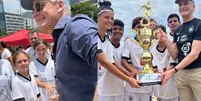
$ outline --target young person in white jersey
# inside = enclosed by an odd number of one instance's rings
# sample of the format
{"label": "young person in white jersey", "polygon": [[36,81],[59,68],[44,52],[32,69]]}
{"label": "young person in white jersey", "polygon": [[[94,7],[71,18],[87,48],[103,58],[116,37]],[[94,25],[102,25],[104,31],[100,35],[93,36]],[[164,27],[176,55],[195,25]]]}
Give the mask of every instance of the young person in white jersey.
{"label": "young person in white jersey", "polygon": [[176,0],[175,3],[178,4],[179,12],[183,20],[183,24],[182,24],[175,30],[174,35],[173,48],[169,41],[166,34],[161,30],[157,33],[157,39],[158,39],[162,40],[165,44],[172,58],[175,60],[178,58],[178,65],[176,66],[172,69],[158,76],[163,77],[164,77],[163,83],[161,84],[165,84],[176,72],[177,89],[178,89],[179,96],[181,101],[193,101],[194,99],[194,94],[198,100],[199,101],[201,101],[201,87],[200,85],[201,81],[201,77],[197,75],[201,75],[201,55],[200,50],[201,52],[201,47],[197,47],[201,44],[201,20],[194,17],[193,13],[195,9],[195,4],[194,0]]}
{"label": "young person in white jersey", "polygon": [[12,60],[13,60],[14,65],[16,69],[16,75],[13,80],[12,87],[12,95],[13,101],[40,101],[39,97],[40,95],[37,84],[36,83],[35,79],[33,75],[29,74],[29,66],[30,62],[29,57],[25,52],[21,51],[16,51],[18,52],[14,53]]}
{"label": "young person in white jersey", "polygon": [[[160,40],[156,46],[151,50],[153,57],[153,62],[152,60],[153,67],[157,67],[159,73],[163,73],[169,69],[171,64],[176,64],[176,61],[172,61],[171,56],[169,54],[167,49],[166,48],[165,44]],[[161,100],[159,101],[178,101],[178,94],[176,82],[176,77],[174,76],[176,75],[172,76],[170,80],[164,85],[160,86],[158,86],[158,90],[157,94],[159,99]],[[156,25],[156,26],[153,30],[153,31],[158,29],[158,28],[162,29],[166,34],[166,27],[162,25]]]}
{"label": "young person in white jersey", "polygon": [[[124,24],[121,20],[115,19],[114,22],[112,29],[112,33],[111,36],[110,41],[113,46],[113,53],[114,57],[117,62],[117,63],[121,64],[121,55],[123,50],[123,46],[120,43],[120,41],[123,35],[124,28]],[[124,96],[124,84],[123,80],[120,79],[116,77],[114,77],[111,82],[114,82],[109,84],[112,86],[110,90],[111,90],[111,93],[110,98],[112,98],[114,99],[110,101],[123,101],[125,99]]]}
{"label": "young person in white jersey", "polygon": [[[110,95],[111,94],[110,87],[112,87],[111,83],[114,83],[110,81],[112,80],[112,79],[117,77],[125,81],[130,82],[128,83],[132,86],[130,87],[141,87],[136,83],[142,83],[138,81],[137,82],[134,78],[127,76],[132,74],[122,68],[120,64],[118,64],[114,58],[113,53],[113,47],[111,43],[106,35],[106,31],[111,29],[113,25],[114,16],[113,9],[109,6],[111,6],[111,3],[108,1],[102,1],[104,2],[99,2],[100,7],[98,9],[98,37],[99,35],[98,42],[98,78],[99,76],[98,85],[98,100],[101,101],[111,101],[110,98],[107,100],[108,95]],[[124,73],[120,72],[123,71]]]}
{"label": "young person in white jersey", "polygon": [[[36,30],[30,30],[28,33],[28,38],[31,46],[27,49],[25,51],[29,56],[30,57],[30,61],[32,61],[36,59],[37,57],[37,55],[34,50],[33,45],[35,41],[39,38],[38,31]],[[46,55],[47,58],[50,59],[51,59],[51,55],[49,50],[48,48]]]}
{"label": "young person in white jersey", "polygon": [[42,101],[48,101],[48,99],[50,96],[57,95],[56,92],[55,87],[56,89],[56,77],[55,72],[54,61],[50,59],[47,59],[46,56],[47,51],[48,47],[47,46],[47,42],[43,39],[40,38],[36,40],[33,45],[34,47],[35,53],[37,54],[37,58],[33,61],[30,63],[30,67],[29,68],[30,74],[34,75],[36,82],[39,88],[40,94],[41,94],[40,99]]}
{"label": "young person in white jersey", "polygon": [[0,97],[0,99],[3,101],[12,101],[12,89],[11,84],[12,86],[12,81],[15,75],[14,74],[11,64],[5,59],[0,59],[0,94],[1,92]]}
{"label": "young person in white jersey", "polygon": [[[143,68],[145,66],[141,63],[140,58],[141,53],[144,51],[142,47],[141,48],[138,44],[134,43],[129,39],[127,39],[124,44],[123,52],[122,54],[122,58],[121,62],[124,67],[130,72],[136,74],[134,75],[139,74],[139,70],[140,72]],[[133,88],[126,82],[125,92],[126,94],[126,101],[131,101],[129,100],[138,101],[148,101],[150,100],[150,96],[152,91],[152,87],[150,86],[146,86],[139,88]],[[137,17],[133,19],[132,25],[132,29],[133,29],[137,31],[142,28],[144,27],[140,25],[140,21],[142,20],[142,17]],[[148,22],[145,18],[143,21],[144,25],[145,24]],[[137,39],[136,40],[137,42]]]}

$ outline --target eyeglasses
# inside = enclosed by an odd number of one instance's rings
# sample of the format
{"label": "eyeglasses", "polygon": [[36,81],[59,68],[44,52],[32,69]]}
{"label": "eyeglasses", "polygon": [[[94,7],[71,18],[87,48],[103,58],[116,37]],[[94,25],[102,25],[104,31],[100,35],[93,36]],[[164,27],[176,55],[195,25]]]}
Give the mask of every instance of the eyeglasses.
{"label": "eyeglasses", "polygon": [[42,10],[48,1],[44,1],[40,2],[37,2],[35,6],[36,6],[36,10],[39,12]]}
{"label": "eyeglasses", "polygon": [[169,21],[169,23],[176,22],[178,21],[176,20],[171,20],[173,21]]}

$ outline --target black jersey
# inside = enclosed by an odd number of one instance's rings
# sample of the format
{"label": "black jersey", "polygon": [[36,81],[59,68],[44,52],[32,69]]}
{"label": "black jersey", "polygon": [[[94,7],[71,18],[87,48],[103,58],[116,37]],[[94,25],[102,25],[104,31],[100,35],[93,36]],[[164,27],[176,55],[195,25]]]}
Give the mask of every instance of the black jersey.
{"label": "black jersey", "polygon": [[[175,30],[174,37],[174,44],[175,42],[178,48],[178,63],[179,63],[191,52],[192,44],[193,40],[200,40],[201,42],[201,20],[196,18],[194,18],[194,19],[188,22],[184,23]],[[199,54],[199,57],[194,61],[190,64],[183,69],[188,69],[197,68],[201,67],[201,54]]]}

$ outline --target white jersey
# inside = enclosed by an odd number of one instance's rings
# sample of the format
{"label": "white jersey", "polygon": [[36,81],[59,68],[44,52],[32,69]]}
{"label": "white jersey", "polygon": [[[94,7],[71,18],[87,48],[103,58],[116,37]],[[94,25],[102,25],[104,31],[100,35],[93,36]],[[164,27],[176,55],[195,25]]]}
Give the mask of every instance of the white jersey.
{"label": "white jersey", "polygon": [[[153,62],[152,60],[153,66],[157,66],[159,72],[162,73],[166,71],[170,66],[170,64],[172,60],[170,55],[169,54],[167,49],[165,47],[164,51],[161,51],[157,49],[157,48],[158,44],[156,47],[155,46],[153,50],[152,48]],[[158,97],[160,98],[167,99],[171,99],[177,97],[178,97],[178,95],[176,81],[175,75],[173,75],[170,79],[170,80],[166,82],[167,83],[162,86],[158,86]]]}
{"label": "white jersey", "polygon": [[[25,50],[25,54],[26,52],[30,58],[30,62],[36,60],[37,56],[37,55],[32,47],[30,46],[29,48]],[[47,49],[47,51],[46,55],[47,59],[52,59],[51,56],[49,49]]]}
{"label": "white jersey", "polygon": [[170,32],[169,34],[167,34],[169,40],[172,41],[174,40],[174,34],[173,36]]}
{"label": "white jersey", "polygon": [[[115,76],[115,78],[113,79],[116,79],[112,81],[115,81],[111,84],[113,85],[112,89],[116,92],[119,92],[115,94],[120,94],[118,95],[122,94],[123,96],[124,92],[124,81]],[[112,43],[113,47],[113,51],[114,57],[119,64],[121,64],[121,55],[123,51],[123,45],[122,47],[119,43],[119,46],[115,47]]]}
{"label": "white jersey", "polygon": [[12,101],[12,89],[11,91],[12,79],[14,78],[14,74],[11,64],[10,66],[10,62],[4,59],[1,59],[0,62],[0,97],[1,101]]}
{"label": "white jersey", "polygon": [[[112,74],[106,69],[102,66],[101,66],[98,71],[99,71],[99,74],[102,73],[102,75],[100,75],[98,82],[98,95],[101,96],[117,96],[125,94],[120,90],[116,88],[118,86],[119,82],[121,83],[122,81],[118,79],[117,78],[117,77]],[[99,36],[98,41],[98,50],[102,50],[102,51],[105,55],[108,61],[111,61],[109,62],[114,63],[113,47],[111,43],[108,38],[104,37],[106,38],[102,41]],[[100,64],[99,65],[100,67]]]}
{"label": "white jersey", "polygon": [[[143,48],[138,45],[139,44],[134,43],[129,39],[127,39],[124,44],[124,48],[122,49],[124,49],[122,54],[122,58],[126,58],[128,61],[128,62],[132,63],[133,66],[140,71],[142,70],[144,66],[142,65],[140,60],[140,56],[144,50],[143,49]],[[152,87],[150,86],[146,86],[139,88],[132,88],[128,82],[126,82],[126,85],[125,90],[130,92],[139,93],[150,93],[152,91]]]}
{"label": "white jersey", "polygon": [[13,95],[12,93],[13,100],[21,99],[24,98],[25,100],[26,101],[37,101],[37,99],[40,95],[37,84],[36,83],[35,79],[33,75],[29,74],[30,78],[30,80],[24,77],[18,73],[18,75],[17,73],[13,80],[12,88],[13,90]]}
{"label": "white jersey", "polygon": [[[49,59],[48,59],[46,64],[45,65],[42,63],[37,59],[33,61],[30,64],[29,68],[30,74],[35,75],[33,76],[38,77],[40,82],[47,83],[53,85],[55,85],[55,69],[53,60]],[[42,101],[48,101],[46,100],[50,97],[47,93],[46,95],[46,89],[44,88],[39,88],[40,94],[41,94],[40,99]],[[55,95],[55,89],[53,89],[53,95]]]}
{"label": "white jersey", "polygon": [[11,57],[11,53],[10,52],[6,47],[1,55],[1,59],[8,59],[6,58]]}

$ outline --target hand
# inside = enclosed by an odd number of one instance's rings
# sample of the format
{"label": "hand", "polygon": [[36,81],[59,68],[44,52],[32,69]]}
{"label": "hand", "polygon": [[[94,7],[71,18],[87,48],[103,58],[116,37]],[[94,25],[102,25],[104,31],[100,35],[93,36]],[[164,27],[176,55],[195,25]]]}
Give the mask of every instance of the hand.
{"label": "hand", "polygon": [[136,74],[134,73],[128,73],[128,75],[127,73],[128,77],[132,77],[132,78],[136,76]]}
{"label": "hand", "polygon": [[56,88],[56,86],[46,83],[45,86],[46,90],[46,94],[49,94],[51,96],[53,93],[52,88]]}
{"label": "hand", "polygon": [[162,81],[162,85],[163,85],[173,76],[175,72],[174,69],[170,69],[172,70],[167,71],[162,74],[159,75],[160,78],[161,76]]}
{"label": "hand", "polygon": [[137,84],[139,83],[143,83],[141,82],[136,80],[136,79],[129,77],[128,83],[129,83],[132,88],[139,88],[141,87]]}
{"label": "hand", "polygon": [[160,39],[161,41],[165,42],[169,41],[167,37],[167,34],[161,30],[161,27],[160,29],[157,33],[156,31],[156,39]]}
{"label": "hand", "polygon": [[52,96],[51,96],[47,99],[50,100],[55,101],[59,101],[59,95],[54,95]]}
{"label": "hand", "polygon": [[124,42],[128,39],[129,39],[129,37],[125,37]]}

